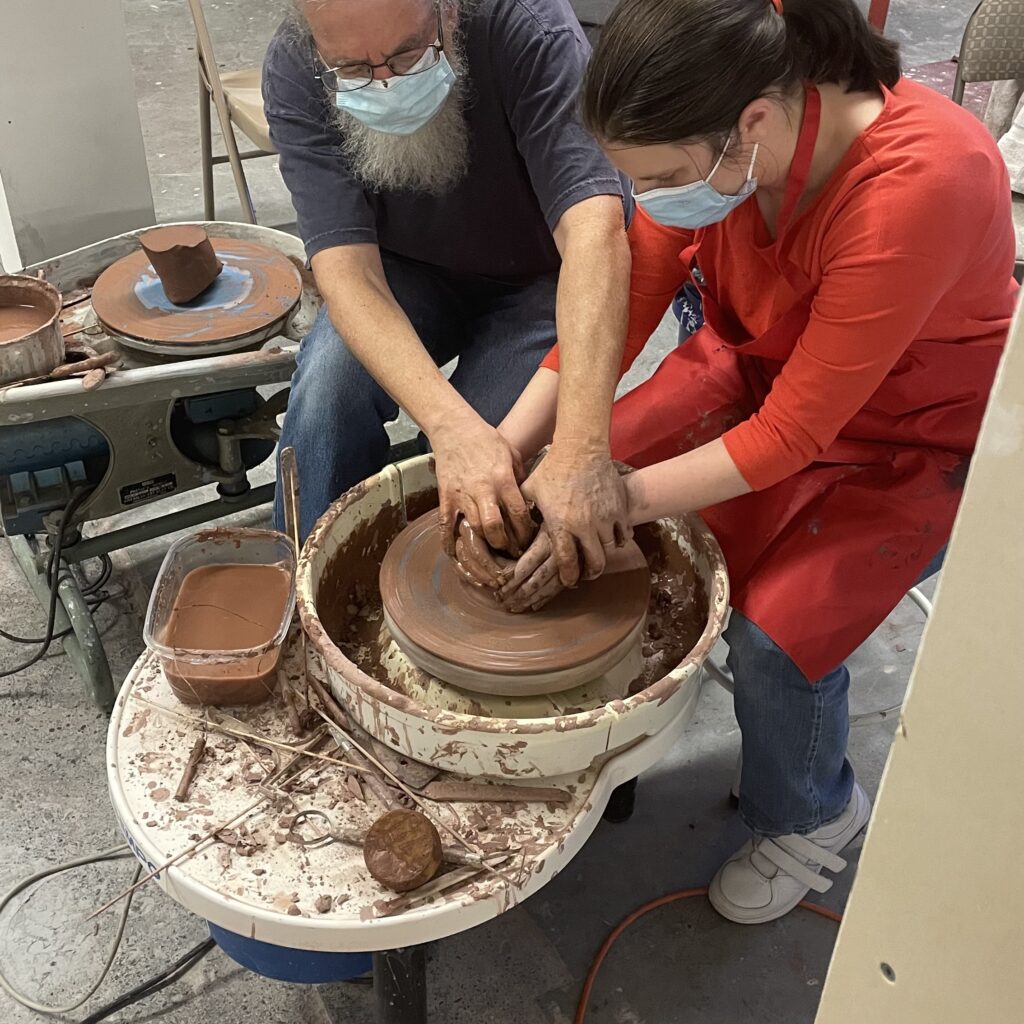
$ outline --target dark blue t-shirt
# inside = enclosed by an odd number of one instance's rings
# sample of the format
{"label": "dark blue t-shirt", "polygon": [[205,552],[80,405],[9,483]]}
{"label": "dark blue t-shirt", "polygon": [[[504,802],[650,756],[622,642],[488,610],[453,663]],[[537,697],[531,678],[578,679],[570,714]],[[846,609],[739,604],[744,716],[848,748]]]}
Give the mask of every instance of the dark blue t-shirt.
{"label": "dark blue t-shirt", "polygon": [[308,256],[329,247],[371,242],[392,253],[456,272],[516,282],[558,270],[559,256],[550,233],[566,210],[591,195],[623,195],[622,181],[577,119],[577,94],[590,49],[568,0],[482,0],[461,15],[470,89],[466,112],[471,160],[466,177],[442,197],[411,191],[371,193],[356,179],[340,151],[332,97],[314,75],[309,41],[283,25],[271,42],[264,65],[263,92],[271,137],[280,154],[280,169],[290,191]]}

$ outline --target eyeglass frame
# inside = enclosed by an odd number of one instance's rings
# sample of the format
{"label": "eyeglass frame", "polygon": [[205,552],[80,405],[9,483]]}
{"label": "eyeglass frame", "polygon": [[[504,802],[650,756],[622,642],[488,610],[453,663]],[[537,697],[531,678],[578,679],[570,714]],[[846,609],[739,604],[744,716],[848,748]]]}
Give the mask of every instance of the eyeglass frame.
{"label": "eyeglass frame", "polygon": [[334,89],[335,92],[353,92],[368,87],[374,80],[374,73],[377,69],[385,67],[396,77],[411,77],[435,67],[445,49],[444,29],[442,11],[438,4],[437,9],[437,36],[435,41],[423,47],[419,59],[421,60],[428,50],[433,49],[437,51],[437,58],[434,63],[418,71],[404,72],[395,71],[390,62],[406,54],[415,53],[415,48],[390,55],[385,61],[373,64],[366,62],[355,62],[351,64],[329,67],[326,61],[313,43],[313,70],[315,79],[330,88],[323,78],[323,74],[334,74],[336,82],[344,81],[336,75],[340,68],[364,67],[370,71],[367,80],[361,84],[349,89]]}

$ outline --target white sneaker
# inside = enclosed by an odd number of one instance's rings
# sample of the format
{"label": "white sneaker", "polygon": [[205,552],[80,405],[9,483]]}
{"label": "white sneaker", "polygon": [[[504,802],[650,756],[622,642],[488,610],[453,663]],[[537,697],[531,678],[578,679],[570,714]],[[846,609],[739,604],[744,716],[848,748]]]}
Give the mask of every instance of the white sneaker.
{"label": "white sneaker", "polygon": [[860,786],[855,783],[851,800],[838,819],[806,835],[793,834],[776,838],[752,838],[718,870],[709,887],[709,901],[722,916],[737,923],[754,924],[770,921],[785,915],[803,899],[810,889],[823,894],[834,884],[819,873],[823,868],[838,874],[847,864],[837,854],[853,841],[867,824],[871,809],[870,802]]}

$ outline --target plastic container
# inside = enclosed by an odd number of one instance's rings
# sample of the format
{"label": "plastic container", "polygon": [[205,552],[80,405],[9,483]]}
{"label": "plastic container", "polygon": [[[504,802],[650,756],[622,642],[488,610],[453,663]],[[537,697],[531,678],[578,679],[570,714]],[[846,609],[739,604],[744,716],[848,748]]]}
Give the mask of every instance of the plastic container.
{"label": "plastic container", "polygon": [[188,704],[236,705],[261,703],[276,689],[278,659],[291,622],[295,601],[295,552],[289,539],[275,530],[224,528],[201,531],[176,541],[168,551],[154,585],[144,627],[144,642],[159,658],[172,689],[181,701]]}

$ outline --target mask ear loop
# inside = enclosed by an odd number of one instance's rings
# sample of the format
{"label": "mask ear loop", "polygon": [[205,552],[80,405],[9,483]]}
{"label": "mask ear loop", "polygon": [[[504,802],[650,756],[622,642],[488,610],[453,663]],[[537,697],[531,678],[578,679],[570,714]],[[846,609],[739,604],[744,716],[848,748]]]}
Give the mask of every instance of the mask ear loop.
{"label": "mask ear loop", "polygon": [[748,168],[746,179],[747,182],[751,181],[755,164],[756,157],[760,143],[755,143]]}
{"label": "mask ear loop", "polygon": [[[731,135],[725,145],[718,159],[706,178],[702,180],[706,183],[709,183],[721,164],[731,143]],[[755,143],[751,156],[746,176],[745,183],[751,180],[759,145],[759,143]]]}
{"label": "mask ear loop", "polygon": [[708,174],[703,180],[704,183],[709,183],[711,179],[717,171],[721,164],[726,154],[731,143],[731,134],[727,139],[727,140],[716,162]]}

